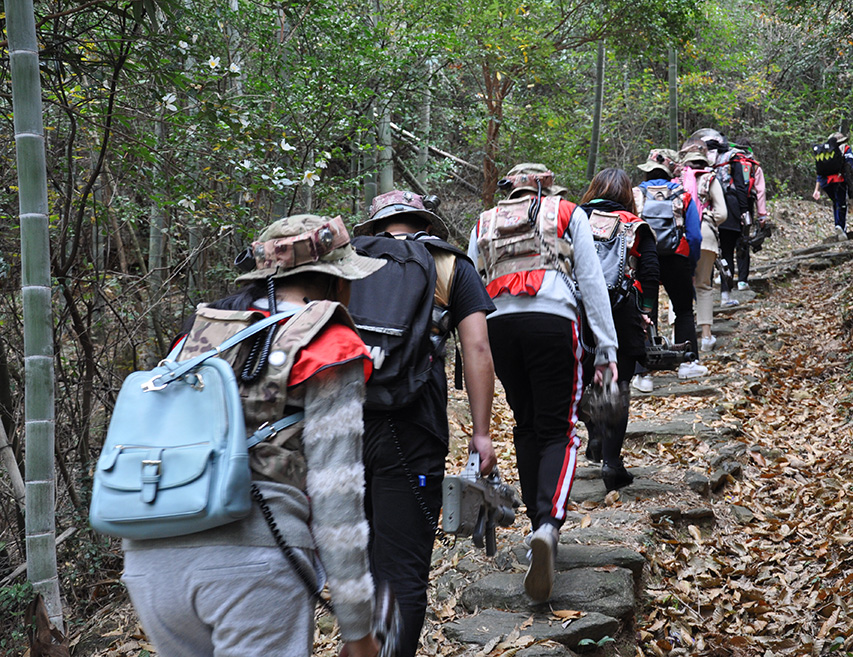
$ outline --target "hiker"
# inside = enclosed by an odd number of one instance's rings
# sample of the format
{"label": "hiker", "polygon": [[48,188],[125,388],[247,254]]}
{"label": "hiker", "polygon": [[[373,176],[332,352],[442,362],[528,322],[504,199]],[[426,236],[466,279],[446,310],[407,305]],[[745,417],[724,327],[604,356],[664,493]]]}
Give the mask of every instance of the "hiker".
{"label": "hiker", "polygon": [[853,180],[849,180],[853,163],[853,151],[847,142],[847,136],[840,132],[835,132],[827,138],[825,143],[814,147],[817,178],[813,196],[816,201],[820,199],[821,189],[832,200],[834,221],[837,238],[842,241],[847,239],[846,227],[847,201],[848,196],[853,190]]}
{"label": "hiker", "polygon": [[[441,505],[445,460],[449,446],[445,341],[455,329],[462,352],[464,377],[473,425],[469,451],[479,453],[482,473],[489,473],[497,461],[489,433],[494,385],[494,373],[485,316],[495,309],[467,255],[446,242],[447,228],[435,211],[438,200],[398,189],[375,197],[369,208],[369,218],[355,227],[353,244],[360,253],[388,259],[390,264],[376,275],[354,283],[350,310],[374,358],[376,369],[367,389],[364,460],[367,488],[365,501],[370,530],[370,564],[375,577],[390,582],[399,603],[404,623],[400,657],[412,657],[416,652],[425,616],[430,563]],[[409,332],[394,339],[402,324]],[[399,353],[414,352],[412,359],[400,358]]]}
{"label": "hiker", "polygon": [[[694,294],[693,273],[699,257],[702,238],[699,215],[695,203],[676,177],[677,152],[669,149],[651,149],[645,162],[637,166],[645,175],[645,180],[633,190],[637,214],[651,226],[656,235],[661,283],[668,294],[675,317],[674,330],[675,343],[689,342],[693,353],[698,354],[693,305]],[[696,360],[681,363],[676,371],[679,379],[697,378],[708,373],[707,368]],[[632,386],[643,392],[649,392],[654,388],[650,373],[639,371],[632,380]],[[652,321],[657,327],[658,319],[657,303],[652,311]]]}
{"label": "hiker", "polygon": [[[629,485],[635,477],[624,467],[621,452],[628,423],[629,382],[637,364],[645,362],[646,325],[656,302],[660,276],[659,264],[654,234],[646,222],[636,216],[631,180],[623,169],[607,168],[596,174],[580,201],[581,208],[589,215],[595,240],[602,238],[602,245],[616,241],[616,235],[625,235],[624,246],[617,243],[617,248],[624,249],[618,260],[626,263],[625,270],[615,272],[621,279],[625,279],[627,288],[623,296],[618,282],[611,287],[611,311],[618,341],[617,358],[618,380],[621,393],[625,397],[624,410],[611,424],[612,430],[602,432],[592,419],[586,422],[589,437],[586,455],[593,462],[602,461],[602,479],[608,492]],[[585,367],[585,381],[592,379],[590,367]],[[605,272],[605,279],[610,287],[610,280]]]}
{"label": "hiker", "polygon": [[689,138],[682,146],[678,154],[682,169],[680,178],[685,191],[695,200],[701,220],[701,249],[694,276],[694,286],[696,294],[696,320],[700,331],[699,350],[705,352],[711,351],[716,343],[716,338],[712,334],[714,294],[713,289],[713,279],[715,264],[719,251],[719,226],[726,220],[727,210],[723,190],[711,166],[706,145],[700,138]]}
{"label": "hiker", "polygon": [[542,163],[517,164],[499,184],[508,197],[481,215],[472,232],[468,253],[477,266],[497,309],[488,319],[488,333],[497,375],[502,382],[515,419],[514,442],[523,500],[533,531],[529,536],[530,564],[524,579],[525,592],[537,603],[550,599],[554,577],[554,559],[574,477],[580,440],[576,433],[577,414],[582,391],[582,346],[579,333],[580,305],[576,284],[584,301],[584,314],[595,338],[595,382],[601,385],[605,368],[617,379],[616,358],[617,342],[605,283],[585,212],[559,195],[566,189],[553,184],[553,174]]}
{"label": "hiker", "polygon": [[752,221],[750,226],[744,228],[741,238],[736,247],[736,254],[738,277],[738,290],[749,290],[749,276],[751,261],[751,253],[760,249],[764,239],[769,233],[768,217],[766,201],[766,184],[763,169],[755,158],[750,139],[745,136],[740,136],[735,139],[735,147],[745,152],[752,163],[750,171],[751,176],[748,182],[749,192],[749,211]]}
{"label": "hiker", "polygon": [[[732,144],[717,130],[706,128],[695,131],[690,137],[701,139],[708,149],[708,158],[712,165],[723,190],[727,211],[726,220],[719,226],[720,256],[733,276],[737,270],[738,290],[748,290],[748,260],[736,257],[737,250],[742,248],[744,238],[749,236],[752,224],[755,205],[753,198],[756,193],[756,176],[760,166],[746,151]],[[739,305],[739,301],[730,294],[729,282],[725,277],[721,277],[721,307],[731,307]],[[766,207],[764,207],[765,217],[766,222]],[[761,178],[763,186],[763,172]]]}
{"label": "hiker", "polygon": [[251,476],[291,554],[292,563],[278,544],[259,504],[254,504],[249,517],[204,532],[162,540],[124,540],[125,564],[123,579],[144,629],[161,657],[242,657],[246,655],[311,655],[313,646],[315,598],[326,576],[346,653],[351,657],[376,657],[379,646],[371,632],[374,588],[368,562],[368,530],[363,511],[362,412],[365,384],[372,371],[371,360],[344,307],[349,296],[350,282],[376,272],[385,263],[356,255],[342,219],[296,214],[267,226],[252,247],[256,268],[236,279],[249,285],[236,295],[198,308],[178,360],[187,360],[264,316],[290,309],[299,311],[267,334],[262,332],[250,352],[262,354],[255,360],[247,348],[223,352],[235,370],[243,398],[247,434],[301,408],[305,418],[250,450]]}

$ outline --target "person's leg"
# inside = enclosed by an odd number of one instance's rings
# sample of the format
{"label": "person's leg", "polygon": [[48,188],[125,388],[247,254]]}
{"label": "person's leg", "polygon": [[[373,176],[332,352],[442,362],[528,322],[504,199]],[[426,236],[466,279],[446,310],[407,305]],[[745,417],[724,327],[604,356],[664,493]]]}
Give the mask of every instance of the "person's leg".
{"label": "person's leg", "polygon": [[504,389],[507,402],[513,412],[514,422],[513,437],[522,495],[528,517],[534,529],[537,525],[536,518],[539,464],[540,456],[536,438],[534,422],[534,402],[524,356],[523,344],[531,339],[526,333],[526,329],[537,325],[539,319],[546,316],[539,314],[503,315],[488,321],[489,338],[496,374]]}
{"label": "person's leg", "polygon": [[[735,252],[737,241],[740,235],[738,231],[723,229],[719,229],[720,249],[720,258],[726,262],[730,273],[734,276],[736,264],[735,259]],[[723,276],[721,283],[721,290],[724,298],[729,295],[730,289],[728,283]]]}
{"label": "person's leg", "polygon": [[713,294],[712,279],[716,257],[716,251],[702,250],[694,275],[694,284],[696,292],[696,312],[697,318],[696,322],[704,339],[710,339],[712,334],[711,328],[713,321]]}
{"label": "person's leg", "polygon": [[694,353],[698,353],[696,335],[696,330],[693,312],[694,289],[692,279],[691,264],[688,258],[680,256],[670,256],[666,268],[661,267],[661,276],[663,285],[670,299],[675,316],[674,332],[676,343],[689,342]]}
{"label": "person's leg", "polygon": [[574,479],[579,439],[575,433],[578,409],[581,396],[583,375],[581,363],[582,351],[576,325],[567,319],[551,315],[542,315],[543,319],[538,323],[531,338],[525,345],[524,353],[530,385],[530,393],[534,401],[535,429],[539,455],[538,484],[535,528],[546,522],[558,528],[565,522],[565,509]]}
{"label": "person's leg", "polygon": [[[314,628],[314,605],[307,588],[278,547],[222,546],[191,547],[128,551],[125,556],[125,573],[123,578],[147,635],[163,657],[240,657],[251,654],[280,655],[291,657],[308,657],[312,652]],[[311,557],[302,549],[294,548],[294,555],[309,568],[313,568]]]}
{"label": "person's leg", "polygon": [[392,419],[387,416],[366,416],[364,456],[367,486],[365,500],[366,513],[370,526],[370,555],[371,569],[376,579],[390,583],[399,604],[403,622],[400,657],[412,657],[416,654],[426,611],[429,570],[441,501],[445,448],[439,441],[415,425]]}
{"label": "person's leg", "polygon": [[847,191],[845,183],[830,183],[823,189],[832,200],[833,204],[834,223],[836,227],[839,227],[841,231],[846,231],[847,199]]}
{"label": "person's leg", "polygon": [[742,241],[737,243],[736,251],[737,269],[737,277],[738,283],[748,283],[751,259],[751,250],[748,244],[744,243]]}

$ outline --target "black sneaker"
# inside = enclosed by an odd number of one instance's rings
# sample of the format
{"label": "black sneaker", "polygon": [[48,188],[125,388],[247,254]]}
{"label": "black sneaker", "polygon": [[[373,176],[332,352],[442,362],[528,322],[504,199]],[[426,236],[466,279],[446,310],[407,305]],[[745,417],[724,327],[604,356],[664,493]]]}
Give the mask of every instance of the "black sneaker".
{"label": "black sneaker", "polygon": [[615,467],[603,463],[601,471],[602,479],[608,492],[628,486],[633,482],[634,476],[621,464]]}
{"label": "black sneaker", "polygon": [[602,457],[601,453],[602,449],[601,442],[598,438],[589,438],[588,441],[585,454],[587,461],[599,463]]}

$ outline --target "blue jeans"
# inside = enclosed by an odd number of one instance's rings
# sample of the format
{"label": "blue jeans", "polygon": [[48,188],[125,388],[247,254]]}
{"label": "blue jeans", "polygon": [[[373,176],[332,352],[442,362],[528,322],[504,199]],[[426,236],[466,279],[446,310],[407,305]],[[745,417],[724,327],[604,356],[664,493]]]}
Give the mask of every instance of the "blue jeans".
{"label": "blue jeans", "polygon": [[836,226],[839,226],[846,231],[847,202],[847,190],[846,183],[842,182],[832,182],[821,185],[824,192],[833,202],[834,221]]}

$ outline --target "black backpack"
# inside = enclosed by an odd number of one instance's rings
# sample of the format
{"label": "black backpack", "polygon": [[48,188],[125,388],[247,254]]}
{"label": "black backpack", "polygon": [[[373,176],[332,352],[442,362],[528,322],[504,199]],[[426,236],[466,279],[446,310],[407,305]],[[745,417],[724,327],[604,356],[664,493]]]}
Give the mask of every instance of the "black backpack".
{"label": "black backpack", "polygon": [[836,175],[842,173],[844,166],[844,158],[835,138],[831,138],[822,144],[813,145],[813,150],[817,175],[825,177],[831,175]]}
{"label": "black backpack", "polygon": [[397,239],[386,236],[359,236],[352,239],[352,245],[360,255],[385,259],[389,263],[364,279],[353,281],[348,309],[373,359],[374,371],[367,387],[366,408],[376,410],[398,408],[414,402],[423,390],[423,385],[429,378],[434,358],[431,334],[436,278],[435,262],[426,246],[416,239]]}

